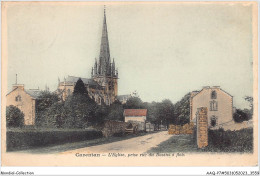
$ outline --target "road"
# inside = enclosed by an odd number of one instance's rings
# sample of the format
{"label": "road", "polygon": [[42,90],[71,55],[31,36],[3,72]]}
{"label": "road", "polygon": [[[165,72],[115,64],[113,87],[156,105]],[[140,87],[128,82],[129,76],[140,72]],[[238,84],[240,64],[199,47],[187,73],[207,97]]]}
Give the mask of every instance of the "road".
{"label": "road", "polygon": [[161,131],[163,132],[154,133],[146,135],[120,141],[99,145],[72,150],[64,152],[62,152],[63,154],[78,153],[102,153],[121,152],[121,153],[128,152],[126,153],[132,152],[139,153],[143,153],[154,147],[155,147],[162,142],[168,140],[173,135],[168,135],[168,131]]}

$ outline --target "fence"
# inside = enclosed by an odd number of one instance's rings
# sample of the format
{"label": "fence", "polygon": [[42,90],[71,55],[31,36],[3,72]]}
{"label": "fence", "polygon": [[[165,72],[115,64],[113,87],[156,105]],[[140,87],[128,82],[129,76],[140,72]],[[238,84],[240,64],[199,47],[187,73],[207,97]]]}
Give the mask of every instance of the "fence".
{"label": "fence", "polygon": [[193,134],[194,123],[191,122],[191,123],[183,125],[184,126],[178,125],[169,125],[168,134],[178,134],[176,135],[181,134]]}

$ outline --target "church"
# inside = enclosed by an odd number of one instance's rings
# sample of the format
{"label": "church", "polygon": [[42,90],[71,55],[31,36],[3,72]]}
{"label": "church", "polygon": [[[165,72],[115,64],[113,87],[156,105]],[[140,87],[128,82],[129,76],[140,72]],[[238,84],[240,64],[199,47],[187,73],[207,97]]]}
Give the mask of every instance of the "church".
{"label": "church", "polygon": [[[118,71],[115,66],[115,60],[111,61],[108,36],[106,18],[106,12],[104,8],[104,14],[102,34],[100,48],[100,52],[98,60],[96,60],[91,72],[91,78],[81,78],[84,83],[90,97],[95,100],[96,103],[100,104],[105,103],[106,105],[110,105],[115,101],[118,94]],[[58,86],[57,92],[62,100],[66,100],[67,97],[73,93],[75,84],[80,77],[69,76],[65,78],[63,82],[59,81]]]}

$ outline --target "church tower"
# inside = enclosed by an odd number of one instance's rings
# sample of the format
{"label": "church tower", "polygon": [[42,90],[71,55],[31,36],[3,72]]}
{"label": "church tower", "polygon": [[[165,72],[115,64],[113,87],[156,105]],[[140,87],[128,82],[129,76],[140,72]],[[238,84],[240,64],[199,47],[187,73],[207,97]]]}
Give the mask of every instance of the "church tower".
{"label": "church tower", "polygon": [[118,93],[118,71],[117,69],[116,71],[114,59],[111,63],[109,44],[107,28],[106,17],[106,11],[104,7],[104,14],[103,25],[101,41],[100,50],[98,61],[96,59],[95,62],[94,66],[92,69],[92,77],[97,83],[103,87],[104,95],[103,99],[106,104],[109,105],[114,102],[116,97]]}

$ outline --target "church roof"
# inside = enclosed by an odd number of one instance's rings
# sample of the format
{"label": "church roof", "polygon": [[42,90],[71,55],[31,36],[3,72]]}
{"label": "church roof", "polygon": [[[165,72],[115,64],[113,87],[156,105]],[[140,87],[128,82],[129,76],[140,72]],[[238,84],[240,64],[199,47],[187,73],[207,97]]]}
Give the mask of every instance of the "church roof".
{"label": "church roof", "polygon": [[79,78],[83,81],[84,84],[92,86],[101,87],[97,82],[92,79],[86,78],[77,77],[73,76],[68,76],[66,79],[66,83],[73,83],[73,84],[77,82]]}

